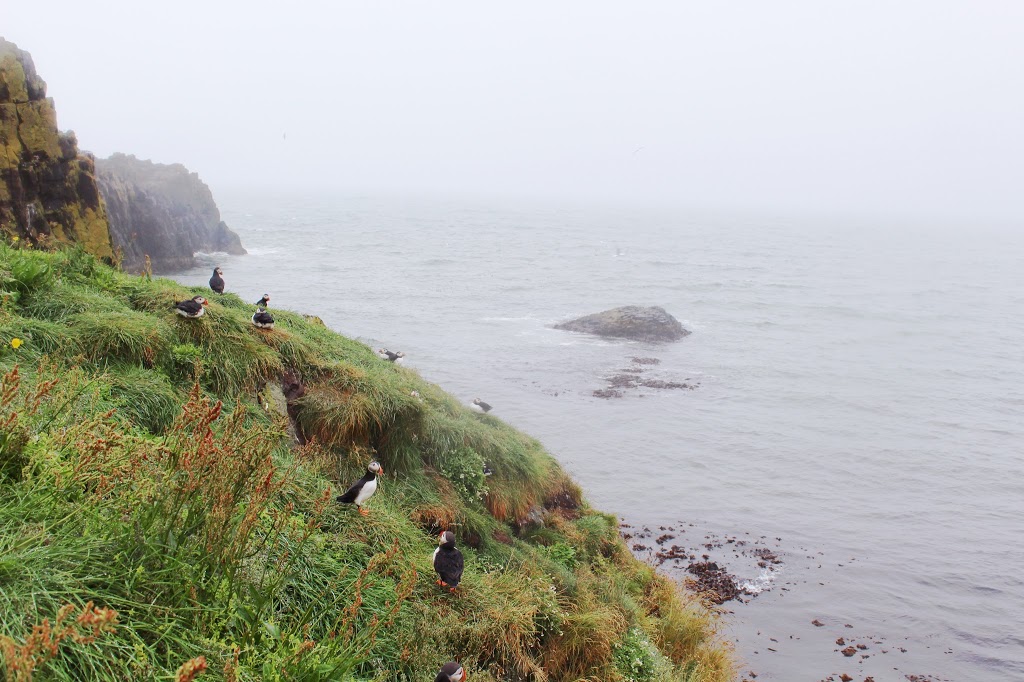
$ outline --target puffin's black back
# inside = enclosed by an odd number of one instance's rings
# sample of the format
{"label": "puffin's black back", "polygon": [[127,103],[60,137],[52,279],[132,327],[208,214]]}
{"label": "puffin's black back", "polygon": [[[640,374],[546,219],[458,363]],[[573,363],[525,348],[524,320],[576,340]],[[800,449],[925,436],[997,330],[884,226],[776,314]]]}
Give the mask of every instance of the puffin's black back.
{"label": "puffin's black back", "polygon": [[462,667],[458,662],[451,661],[453,662],[446,663],[441,669],[433,682],[451,682],[451,676],[455,675]]}
{"label": "puffin's black back", "polygon": [[223,293],[225,284],[224,280],[219,276],[215,270],[212,277],[210,278],[209,283],[211,289],[217,293]]}
{"label": "puffin's black back", "polygon": [[452,544],[451,546],[441,545],[434,559],[434,567],[441,578],[447,585],[453,588],[457,587],[461,579],[464,569],[464,558],[460,551]]}
{"label": "puffin's black back", "polygon": [[200,311],[203,306],[199,303],[193,300],[186,300],[188,301],[175,302],[174,307],[193,316]]}
{"label": "puffin's black back", "polygon": [[273,324],[274,320],[272,316],[267,312],[263,310],[259,310],[254,314],[253,318],[254,322],[262,324]]}
{"label": "puffin's black back", "polygon": [[368,471],[365,475],[358,480],[343,494],[337,498],[337,502],[348,503],[354,503],[357,496],[363,485],[376,477],[376,473]]}

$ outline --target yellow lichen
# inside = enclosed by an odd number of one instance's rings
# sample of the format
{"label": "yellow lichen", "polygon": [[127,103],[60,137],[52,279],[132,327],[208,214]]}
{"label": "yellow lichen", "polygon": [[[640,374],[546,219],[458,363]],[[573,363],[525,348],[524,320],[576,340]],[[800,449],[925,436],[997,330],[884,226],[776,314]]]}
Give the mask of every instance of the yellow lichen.
{"label": "yellow lichen", "polygon": [[12,102],[28,102],[27,80],[24,68],[14,51],[14,46],[10,43],[0,41],[0,84],[6,84]]}
{"label": "yellow lichen", "polygon": [[17,105],[17,110],[20,120],[18,131],[20,140],[28,154],[44,154],[50,159],[56,160],[61,158],[62,153],[59,142],[56,115],[52,100],[47,99]]}
{"label": "yellow lichen", "polygon": [[83,212],[80,206],[76,206],[74,225],[75,238],[78,243],[82,244],[86,251],[102,259],[112,261],[114,255],[110,239],[109,224],[105,209],[101,204],[98,210],[86,207]]}

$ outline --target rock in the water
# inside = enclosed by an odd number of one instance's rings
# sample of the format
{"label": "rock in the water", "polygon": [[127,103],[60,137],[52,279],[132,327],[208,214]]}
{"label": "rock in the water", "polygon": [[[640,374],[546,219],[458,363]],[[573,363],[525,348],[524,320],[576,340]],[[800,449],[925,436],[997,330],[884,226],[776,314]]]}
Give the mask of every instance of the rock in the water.
{"label": "rock in the water", "polygon": [[567,322],[556,324],[554,328],[604,336],[651,342],[675,341],[691,333],[682,327],[681,323],[660,307],[625,306],[578,318]]}
{"label": "rock in the water", "polygon": [[130,272],[143,270],[147,254],[154,272],[165,272],[193,267],[195,252],[225,252],[237,255],[246,254],[238,236],[222,221],[209,187],[199,179],[198,175],[179,164],[166,165],[138,159],[132,155],[115,154],[109,158],[96,161],[99,184],[109,215],[111,237],[116,248],[120,249],[123,269]]}

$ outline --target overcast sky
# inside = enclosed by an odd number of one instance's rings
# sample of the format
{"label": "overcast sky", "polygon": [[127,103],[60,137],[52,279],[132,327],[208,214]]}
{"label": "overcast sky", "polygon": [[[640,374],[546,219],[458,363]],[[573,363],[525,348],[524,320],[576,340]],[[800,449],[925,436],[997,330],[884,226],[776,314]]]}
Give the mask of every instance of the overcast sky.
{"label": "overcast sky", "polygon": [[103,157],[117,150],[161,162],[182,162],[215,188],[285,186],[317,190],[542,196],[724,207],[1024,219],[1024,2],[1017,0],[658,2],[561,1],[500,3],[452,1],[194,2],[0,0],[0,34],[31,53],[56,102],[60,128],[76,130],[81,146]]}

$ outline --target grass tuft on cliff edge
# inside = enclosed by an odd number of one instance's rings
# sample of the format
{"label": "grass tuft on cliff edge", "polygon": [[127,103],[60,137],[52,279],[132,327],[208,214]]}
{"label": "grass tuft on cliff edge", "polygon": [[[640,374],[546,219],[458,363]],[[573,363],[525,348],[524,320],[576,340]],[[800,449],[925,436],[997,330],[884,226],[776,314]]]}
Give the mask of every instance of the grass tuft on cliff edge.
{"label": "grass tuft on cliff edge", "polygon": [[[268,332],[249,325],[252,308],[231,294],[213,295],[205,317],[186,321],[170,305],[201,290],[115,272],[78,249],[46,254],[0,246],[0,678],[11,680],[428,680],[447,659],[461,660],[475,680],[560,680],[724,682],[733,678],[730,651],[716,635],[716,616],[632,556],[618,536],[616,519],[587,507],[577,487],[539,443],[490,416],[477,415],[411,370],[380,361],[369,348],[292,312],[274,310],[278,328]],[[438,589],[430,562],[438,531],[454,530],[467,561],[457,596]],[[376,457],[387,472],[365,518],[332,500]]]}

